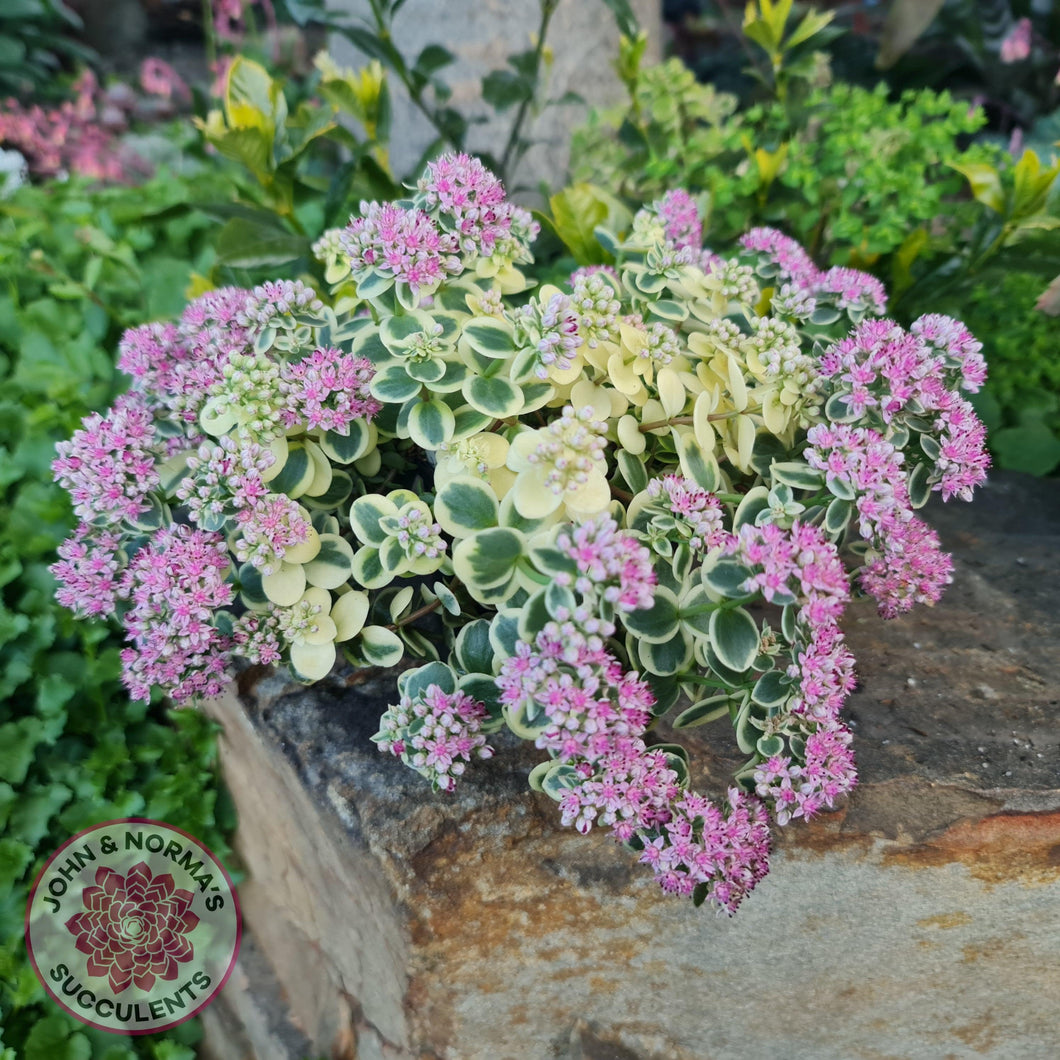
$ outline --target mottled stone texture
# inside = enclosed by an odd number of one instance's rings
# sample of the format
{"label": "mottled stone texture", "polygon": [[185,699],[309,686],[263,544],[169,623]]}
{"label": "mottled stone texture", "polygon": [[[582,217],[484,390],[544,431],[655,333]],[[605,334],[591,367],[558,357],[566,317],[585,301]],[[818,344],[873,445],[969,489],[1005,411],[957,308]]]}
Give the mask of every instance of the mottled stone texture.
{"label": "mottled stone texture", "polygon": [[[956,559],[956,581],[939,606],[884,625],[866,602],[854,608],[848,627],[863,684],[851,703],[863,784],[843,809],[811,825],[794,825],[778,838],[772,872],[731,921],[663,896],[630,857],[601,834],[584,838],[559,826],[554,804],[527,791],[524,777],[539,753],[508,741],[496,758],[471,771],[453,797],[433,796],[418,777],[368,743],[392,683],[386,675],[341,674],[308,691],[271,672],[244,673],[239,692],[213,707],[225,727],[224,764],[241,817],[237,846],[249,876],[241,891],[252,941],[231,984],[207,1013],[208,1038],[216,1060],[328,1057],[404,1060],[730,1060],[885,1060],[967,1058],[1053,1060],[1060,1037],[1060,760],[1057,543],[1060,538],[1059,484],[999,475],[972,505],[938,505],[931,515]],[[692,757],[699,788],[719,791],[736,759],[725,725],[696,730]]]}
{"label": "mottled stone texture", "polygon": [[[394,20],[394,40],[411,61],[428,44],[442,44],[457,56],[457,62],[440,73],[454,91],[449,105],[478,120],[469,133],[468,149],[502,155],[515,112],[515,107],[496,115],[481,99],[481,79],[495,69],[507,69],[507,55],[532,49],[539,22],[538,0],[409,0]],[[574,91],[590,105],[614,105],[626,97],[612,65],[618,54],[619,31],[603,0],[560,0],[546,37],[554,58],[549,75],[548,98],[558,99]],[[554,189],[562,185],[567,171],[571,131],[585,120],[588,106],[576,104],[548,108],[537,121],[528,119],[523,129],[535,142],[520,168],[517,179],[525,192],[542,182]],[[391,161],[395,173],[406,173],[415,166],[436,135],[428,121],[413,107],[402,87],[394,81]],[[630,5],[649,37],[648,63],[658,60],[662,32],[660,0],[632,0]],[[341,63],[360,66],[367,60],[346,40],[336,35],[331,42],[331,52]],[[367,0],[329,0],[330,10],[363,16],[369,9]]]}

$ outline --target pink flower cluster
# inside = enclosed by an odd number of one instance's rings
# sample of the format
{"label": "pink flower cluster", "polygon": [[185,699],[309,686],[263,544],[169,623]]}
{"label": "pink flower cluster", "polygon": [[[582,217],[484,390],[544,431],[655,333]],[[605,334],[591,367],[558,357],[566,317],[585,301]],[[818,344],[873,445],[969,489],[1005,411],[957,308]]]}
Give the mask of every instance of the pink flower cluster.
{"label": "pink flower cluster", "polygon": [[661,887],[669,893],[694,894],[699,887],[705,889],[707,898],[730,914],[735,913],[743,899],[769,872],[769,831],[766,810],[759,800],[733,787],[727,793],[728,813],[702,796],[686,792],[672,804],[671,816],[655,838],[645,838],[640,861],[651,866]]}
{"label": "pink flower cluster", "polygon": [[118,399],[107,415],[93,414],[84,419],[82,428],[74,433],[71,439],[56,445],[57,457],[52,466],[56,481],[70,493],[76,516],[88,523],[104,523],[133,520],[148,508],[147,495],[158,486],[154,429],[150,410],[134,395],[124,395]]}
{"label": "pink flower cluster", "polygon": [[847,749],[851,736],[838,720],[843,703],[855,686],[854,662],[838,624],[849,596],[847,577],[837,551],[820,529],[796,522],[788,531],[769,524],[759,527],[744,524],[728,549],[738,562],[754,572],[743,588],[756,588],[772,603],[800,604],[789,663],[784,672],[792,690],[780,718],[783,732],[801,734],[806,746],[800,762],[789,756],[774,755],[755,771],[756,793],[772,805],[776,822],[782,826],[795,817],[811,817],[824,807],[832,807],[837,796],[853,788],[856,780],[853,758]]}
{"label": "pink flower cluster", "polygon": [[270,605],[270,610],[265,612],[247,611],[234,622],[232,638],[234,646],[238,649],[239,654],[255,665],[271,665],[280,661],[284,642],[280,628],[278,609],[275,605]]}
{"label": "pink flower cluster", "polygon": [[[275,461],[274,453],[253,442],[238,442],[227,435],[216,442],[205,442],[187,459],[187,474],[176,490],[176,497],[185,502],[190,518],[201,526],[210,521],[221,522],[256,504],[270,492],[261,477]],[[209,529],[218,527],[203,526]]]}
{"label": "pink flower cluster", "polygon": [[926,438],[934,440],[940,452],[933,459],[933,486],[946,500],[955,495],[969,500],[975,487],[984,481],[990,460],[985,445],[985,429],[968,401],[960,396],[960,389],[977,390],[985,378],[985,367],[974,340],[962,325],[948,317],[920,317],[911,333],[889,320],[868,320],[859,325],[853,333],[828,349],[820,362],[821,374],[827,378],[853,414],[876,427],[927,419],[933,426]]}
{"label": "pink flower cluster", "polygon": [[13,98],[0,102],[0,144],[16,149],[26,158],[30,172],[36,177],[50,177],[73,173],[95,180],[118,183],[147,176],[151,167],[118,137],[135,121],[156,121],[174,116],[178,102],[190,102],[190,91],[175,70],[161,59],[149,56],[141,64],[140,83],[146,96],[142,97],[128,84],[120,81],[102,89],[92,71],[84,69],[73,85],[73,98],[48,109],[36,104],[25,106]]}
{"label": "pink flower cluster", "polygon": [[224,537],[181,524],[157,530],[149,544],[138,552],[123,575],[119,592],[132,604],[123,621],[134,647],[122,650],[123,680],[134,699],[149,700],[152,684],[164,686],[176,703],[193,697],[219,694],[228,675],[226,666],[231,642],[213,624],[215,610],[229,605],[234,597],[233,586],[225,581],[230,569],[230,559]]}
{"label": "pink flower cluster", "polygon": [[849,587],[845,571],[835,547],[820,528],[796,521],[788,530],[769,522],[761,526],[743,524],[725,551],[752,574],[742,586],[748,592],[760,591],[767,601],[781,605],[799,603],[800,617],[814,627],[837,622],[849,598]]}
{"label": "pink flower cluster", "polygon": [[56,592],[57,601],[80,617],[97,617],[112,614],[118,599],[120,567],[118,555],[121,544],[121,535],[111,531],[98,529],[82,522],[73,534],[58,547],[59,561],[50,567],[50,571],[60,584]]}
{"label": "pink flower cluster", "polygon": [[985,382],[987,374],[987,365],[982,353],[982,343],[977,340],[962,322],[943,314],[927,314],[920,317],[912,323],[910,330],[937,356],[942,359],[946,374],[946,382],[950,389],[959,389],[974,393],[979,391]]}
{"label": "pink flower cluster", "polygon": [[715,904],[731,913],[768,870],[768,824],[763,806],[732,789],[727,814],[703,797],[684,792],[665,754],[647,746],[642,738],[654,699],[646,683],[637,674],[624,672],[618,660],[605,649],[604,640],[614,629],[606,622],[587,630],[584,622],[549,623],[537,636],[533,645],[521,641],[515,655],[506,660],[497,679],[502,701],[509,709],[523,709],[532,718],[543,712],[550,722],[538,738],[537,746],[548,749],[559,765],[571,768],[560,803],[563,822],[586,834],[595,823],[610,826],[617,841],[637,840],[644,849],[640,859],[653,869],[657,882],[668,892],[690,896],[699,887]]}
{"label": "pink flower cluster", "polygon": [[869,273],[847,267],[834,267],[823,272],[818,269],[804,248],[797,241],[770,227],[758,227],[741,236],[740,243],[744,250],[773,264],[778,270],[779,287],[778,298],[782,310],[796,316],[810,316],[818,301],[832,302],[837,308],[880,315],[886,310],[887,296],[883,283]]}
{"label": "pink flower cluster", "polygon": [[379,732],[373,737],[381,751],[389,751],[430,781],[435,788],[450,792],[473,758],[484,759],[492,757],[493,750],[480,730],[488,715],[484,705],[461,691],[447,693],[436,684],[432,684],[415,697],[403,696],[398,704],[389,706],[381,719]]}
{"label": "pink flower cluster", "polygon": [[618,525],[610,516],[602,515],[563,531],[556,539],[556,549],[575,562],[575,575],[560,572],[555,579],[557,584],[570,587],[584,596],[594,595],[610,604],[620,613],[651,607],[656,579],[649,552],[635,537],[619,530]]}
{"label": "pink flower cluster", "polygon": [[652,208],[657,214],[665,226],[665,236],[668,242],[679,249],[692,248],[698,251],[702,244],[702,225],[696,203],[686,190],[674,189],[652,204]]}
{"label": "pink flower cluster", "polygon": [[886,311],[887,295],[883,283],[867,272],[851,268],[837,266],[831,268],[819,276],[815,285],[815,294],[819,300],[828,298],[840,309],[865,310],[880,316]]}
{"label": "pink flower cluster", "polygon": [[757,794],[774,804],[777,824],[784,825],[797,818],[811,819],[823,809],[832,808],[839,797],[856,787],[857,776],[850,746],[852,736],[847,728],[837,723],[823,726],[806,739],[804,762],[800,765],[787,755],[775,755],[760,764],[754,773]]}
{"label": "pink flower cluster", "polygon": [[284,494],[268,493],[252,505],[239,511],[236,518],[240,533],[233,543],[233,551],[240,562],[248,562],[266,576],[280,570],[283,558],[288,549],[307,540],[312,528],[304,508]]}
{"label": "pink flower cluster", "polygon": [[119,182],[126,177],[126,168],[133,160],[118,149],[113,127],[115,120],[121,128],[126,122],[124,111],[114,106],[100,107],[98,99],[98,84],[93,74],[86,70],[74,85],[75,97],[47,110],[36,104],[24,108],[16,99],[7,99],[0,110],[0,143],[18,150],[26,159],[31,173],[43,177],[56,176],[69,171],[97,180]]}
{"label": "pink flower cluster", "polygon": [[142,62],[140,68],[140,84],[145,93],[167,100],[175,99],[185,103],[191,103],[191,90],[173,66],[158,57],[147,57]]}
{"label": "pink flower cluster", "polygon": [[941,550],[939,538],[935,531],[920,519],[912,518],[888,534],[877,557],[871,559],[861,571],[861,584],[878,602],[880,614],[885,618],[893,618],[910,610],[917,603],[932,604],[940,598],[943,588],[952,581],[953,566],[951,556]]}
{"label": "pink flower cluster", "polygon": [[858,516],[861,536],[868,540],[882,537],[897,524],[908,520],[911,516],[902,455],[893,445],[872,429],[841,424],[817,424],[807,434],[808,446],[803,455],[810,466],[825,473],[826,486],[837,496],[852,496]]}
{"label": "pink flower cluster", "polygon": [[664,477],[654,479],[648,483],[647,493],[677,518],[678,531],[682,540],[686,539],[694,552],[703,553],[727,543],[730,535],[724,528],[722,507],[716,496],[700,488],[678,474],[671,474]]}
{"label": "pink flower cluster", "polygon": [[262,477],[275,460],[273,454],[253,441],[225,436],[216,443],[205,443],[188,459],[187,474],[176,491],[176,497],[186,503],[191,519],[205,530],[220,530],[230,521],[239,529],[232,542],[233,551],[240,562],[249,562],[264,575],[279,571],[286,550],[308,539],[310,524],[304,510],[286,495],[270,492]]}
{"label": "pink flower cluster", "polygon": [[821,723],[836,721],[848,695],[856,688],[855,659],[845,644],[845,639],[837,623],[828,622],[800,630],[798,635],[805,637],[805,643],[797,642],[793,649],[791,665],[787,669],[787,675],[799,683],[787,705],[793,716]]}
{"label": "pink flower cluster", "polygon": [[1033,27],[1030,18],[1024,17],[1016,21],[1011,30],[1001,43],[1000,52],[1000,58],[1003,63],[1010,64],[1025,60],[1030,56],[1031,50]]}
{"label": "pink flower cluster", "polygon": [[815,287],[819,277],[819,271],[804,248],[795,240],[776,229],[768,227],[755,227],[742,236],[739,241],[744,250],[760,255],[778,267],[781,278],[801,289]]}
{"label": "pink flower cluster", "polygon": [[949,556],[940,550],[938,536],[912,513],[900,453],[876,432],[868,428],[821,424],[809,429],[804,457],[810,466],[826,472],[826,483],[842,495],[853,495],[861,537],[869,541],[878,555],[861,571],[861,585],[877,599],[882,616],[890,618],[910,609],[916,602],[932,604],[938,600],[945,585],[951,581],[952,563]]}
{"label": "pink flower cluster", "polygon": [[310,429],[321,429],[347,435],[354,419],[372,419],[381,408],[380,403],[368,392],[374,370],[367,359],[328,347],[318,349],[298,362],[284,364],[282,379],[285,403],[281,412],[281,423],[287,429],[303,423]]}
{"label": "pink flower cluster", "polygon": [[251,332],[238,321],[250,292],[230,286],[209,292],[188,304],[177,325],[154,323],[126,331],[119,346],[118,368],[132,377],[134,391],[142,394],[156,416],[168,409],[167,416],[186,426],[197,423],[199,413],[212,387],[221,379],[223,369],[233,354],[245,351],[251,340]]}
{"label": "pink flower cluster", "polygon": [[393,203],[361,202],[362,216],[352,219],[340,238],[342,246],[349,257],[355,279],[375,272],[406,284],[415,295],[429,294],[449,276],[462,272],[458,241],[454,235],[442,231],[433,219],[422,210],[406,208]]}
{"label": "pink flower cluster", "polygon": [[487,258],[510,236],[512,207],[507,201],[502,183],[478,158],[461,153],[444,155],[428,164],[427,171],[418,184],[428,211],[438,217],[444,227],[456,234],[462,253]]}
{"label": "pink flower cluster", "polygon": [[[514,709],[525,708],[530,716],[537,717],[543,709],[550,723],[537,740],[537,746],[548,750],[562,761],[580,758],[593,762],[609,749],[614,735],[639,736],[647,727],[654,698],[647,685],[635,673],[624,673],[617,659],[606,650],[604,640],[615,631],[612,624],[598,620],[586,631],[584,621],[549,622],[537,636],[534,645],[519,641],[516,655],[506,660],[497,681],[503,703]],[[579,830],[588,831],[589,823]]]}
{"label": "pink flower cluster", "polygon": [[[258,332],[294,315],[323,309],[310,287],[280,281],[248,291],[231,287],[211,292],[191,302],[176,324],[148,324],[124,333],[118,366],[132,377],[133,386],[106,414],[89,416],[70,440],[59,444],[53,468],[57,481],[69,491],[81,522],[53,565],[60,602],[83,615],[112,615],[124,599],[153,582],[152,565],[172,580],[171,592],[138,599],[123,619],[134,646],[124,653],[127,684],[139,695],[158,683],[178,701],[215,691],[224,672],[224,655],[239,645],[262,661],[277,661],[280,649],[277,624],[268,616],[236,622],[233,636],[222,636],[210,623],[211,609],[233,599],[234,585],[219,586],[239,562],[249,563],[264,576],[278,571],[288,549],[307,540],[312,530],[307,510],[283,492],[271,492],[266,477],[276,458],[266,445],[286,429],[327,430],[347,434],[354,418],[370,419],[380,407],[368,390],[372,369],[368,360],[286,336],[283,343],[267,350],[254,349]],[[199,419],[207,400],[230,404],[238,414],[233,432],[208,441],[199,431]],[[160,501],[163,485],[195,527],[172,524],[143,546],[141,535],[170,515]],[[186,453],[183,463],[165,462]]]}

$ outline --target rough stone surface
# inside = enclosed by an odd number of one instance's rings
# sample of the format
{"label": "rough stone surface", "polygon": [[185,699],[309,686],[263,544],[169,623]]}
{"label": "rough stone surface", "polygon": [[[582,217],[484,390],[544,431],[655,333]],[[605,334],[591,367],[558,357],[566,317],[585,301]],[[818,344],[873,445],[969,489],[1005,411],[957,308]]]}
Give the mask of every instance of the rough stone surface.
{"label": "rough stone surface", "polygon": [[[470,130],[468,149],[501,155],[514,117],[514,107],[497,116],[481,100],[481,79],[492,70],[507,68],[507,55],[531,49],[539,23],[539,6],[536,0],[444,0],[409,0],[394,20],[394,38],[406,56],[414,59],[426,45],[442,43],[459,59],[441,74],[454,91],[450,103],[462,113],[482,120]],[[548,84],[548,98],[559,99],[574,91],[592,106],[620,103],[625,93],[611,65],[618,53],[619,30],[602,0],[561,0],[546,36],[554,56]],[[586,119],[587,105],[550,106],[539,119],[523,127],[535,141],[517,175],[522,188],[535,188],[542,181],[552,189],[563,183],[569,158],[570,132]],[[393,114],[391,160],[395,173],[405,173],[414,168],[436,135],[429,123],[412,105],[400,84],[392,84]],[[631,0],[631,7],[650,37],[646,62],[658,61],[662,35],[660,0]],[[331,41],[331,51],[339,62],[356,66],[364,65],[365,57],[338,35]],[[362,16],[369,10],[367,0],[330,0],[330,9]]]}
{"label": "rough stone surface", "polygon": [[[318,1056],[400,1060],[720,1060],[774,1056],[788,1060],[1053,1059],[1060,1030],[1060,775],[1057,543],[1060,539],[1059,484],[999,475],[972,505],[938,506],[931,514],[956,562],[955,582],[939,606],[884,624],[866,603],[855,606],[848,627],[863,686],[851,699],[862,783],[843,809],[811,824],[790,826],[777,840],[771,873],[731,921],[663,896],[627,854],[601,834],[584,837],[560,827],[553,803],[526,790],[525,776],[540,753],[513,741],[468,774],[452,797],[434,796],[418,777],[368,743],[393,682],[388,676],[345,672],[307,691],[268,671],[244,673],[238,692],[212,708],[225,727],[222,755],[241,818],[237,846],[250,878],[241,891],[254,946],[209,1015],[208,1038],[218,1060]],[[697,787],[719,791],[737,760],[725,725],[696,730],[692,751]]]}

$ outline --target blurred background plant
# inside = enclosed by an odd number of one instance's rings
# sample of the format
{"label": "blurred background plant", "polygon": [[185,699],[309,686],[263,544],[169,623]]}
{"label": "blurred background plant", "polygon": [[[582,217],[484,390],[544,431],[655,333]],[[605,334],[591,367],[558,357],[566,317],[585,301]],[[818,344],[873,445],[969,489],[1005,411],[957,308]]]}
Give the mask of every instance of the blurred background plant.
{"label": "blurred background plant", "polygon": [[22,930],[28,888],[44,861],[61,843],[92,823],[131,815],[163,819],[196,835],[224,858],[234,822],[219,781],[215,727],[202,713],[168,711],[163,702],[130,704],[118,679],[121,637],[102,622],[74,622],[54,601],[54,581],[49,571],[57,546],[75,524],[66,495],[50,477],[55,444],[92,411],[105,406],[122,385],[113,363],[115,344],[126,326],[179,310],[192,268],[208,268],[210,220],[188,208],[189,200],[212,175],[198,172],[193,179],[160,174],[129,195],[125,189],[92,187],[83,177],[22,188],[0,205],[0,557],[0,927],[0,1056],[5,1060],[133,1060],[192,1060],[199,1029],[191,1022],[162,1037],[120,1041],[74,1022],[46,998],[26,959]]}
{"label": "blurred background plant", "polygon": [[[643,40],[624,38],[616,66],[628,92],[628,105],[594,113],[574,137],[572,177],[581,185],[612,189],[628,203],[647,201],[678,185],[698,197],[709,240],[720,249],[753,224],[775,225],[800,240],[820,263],[862,268],[878,275],[893,293],[889,311],[904,324],[931,308],[967,318],[985,289],[1018,272],[1027,296],[1006,307],[1007,334],[1042,335],[1026,349],[1033,367],[1019,365],[1019,348],[1005,341],[998,384],[987,382],[985,413],[1002,432],[994,453],[1000,466],[1047,472],[1054,467],[1056,385],[1038,364],[1051,322],[1034,305],[1045,287],[1060,271],[1060,168],[1052,161],[1059,132],[1055,117],[1041,118],[1012,156],[1003,144],[1012,138],[989,133],[988,112],[980,103],[925,87],[896,90],[881,80],[870,88],[833,78],[830,56],[840,54],[835,13],[859,30],[857,5],[842,5],[836,12],[796,9],[790,0],[764,0],[746,5],[741,23],[734,4],[686,4],[680,9],[718,32],[716,55],[726,65],[736,51],[747,64],[740,78],[722,76],[732,93],[699,82],[676,57],[654,67],[642,63]],[[913,48],[910,6],[898,2],[874,22],[890,55]],[[979,35],[999,54],[1015,19],[1001,20]],[[981,317],[988,359],[998,326],[996,317]],[[1047,387],[1026,407],[1032,387],[1012,384],[1012,373]],[[740,29],[741,47],[717,45]],[[1023,441],[1034,443],[1032,456],[1023,452]],[[704,59],[696,68],[709,73],[712,67]]]}
{"label": "blurred background plant", "polygon": [[55,78],[62,70],[94,61],[95,53],[75,36],[82,24],[78,15],[60,0],[5,0],[0,7],[0,98],[9,95],[23,98],[32,94],[42,98],[53,98],[59,90]]}

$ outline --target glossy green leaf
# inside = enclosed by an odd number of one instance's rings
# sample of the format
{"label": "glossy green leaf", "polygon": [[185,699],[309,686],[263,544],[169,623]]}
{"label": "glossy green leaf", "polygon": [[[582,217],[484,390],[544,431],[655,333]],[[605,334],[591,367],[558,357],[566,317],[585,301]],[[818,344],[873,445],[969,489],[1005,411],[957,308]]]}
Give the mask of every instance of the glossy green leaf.
{"label": "glossy green leaf", "polygon": [[516,350],[513,328],[504,320],[492,317],[477,317],[465,324],[462,331],[462,339],[474,350],[490,358],[509,358]]}
{"label": "glossy green leaf", "polygon": [[494,649],[490,639],[490,622],[485,619],[476,619],[463,627],[457,636],[454,649],[454,657],[458,665],[467,672],[489,674],[493,672]]}
{"label": "glossy green leaf", "polygon": [[485,589],[501,585],[510,578],[518,561],[525,551],[525,538],[516,531],[501,526],[479,532],[459,542],[454,549],[453,564],[457,577],[470,587]]}
{"label": "glossy green leaf", "polygon": [[420,401],[413,405],[408,418],[408,428],[411,439],[424,450],[435,451],[452,439],[455,426],[455,417],[452,409],[438,398],[433,398],[428,401]]}
{"label": "glossy green leaf", "polygon": [[461,389],[463,396],[472,407],[496,419],[506,419],[519,414],[522,410],[524,402],[522,391],[512,383],[499,376],[485,377],[478,375],[472,375],[464,383]]}
{"label": "glossy green leaf", "polygon": [[323,533],[320,537],[320,550],[315,558],[304,565],[305,575],[309,584],[323,589],[332,590],[347,582],[353,573],[354,551],[347,541],[337,535]]}
{"label": "glossy green leaf", "polygon": [[672,723],[673,729],[687,729],[710,723],[722,717],[728,716],[730,699],[729,694],[720,694],[700,700],[679,714]]}
{"label": "glossy green leaf", "polygon": [[645,668],[651,673],[663,676],[677,674],[685,671],[692,661],[693,650],[691,638],[679,629],[669,640],[659,643],[642,638],[638,646],[638,652]]}
{"label": "glossy green leaf", "polygon": [[370,391],[377,400],[390,404],[402,404],[420,393],[423,384],[408,375],[401,363],[392,363],[384,366],[374,377],[370,385]]}
{"label": "glossy green leaf", "polygon": [[450,667],[440,662],[433,662],[424,666],[406,671],[398,678],[398,690],[403,695],[413,699],[425,692],[431,685],[435,685],[448,695],[456,691],[456,678]]}
{"label": "glossy green leaf", "polygon": [[381,626],[375,625],[363,628],[357,643],[366,660],[372,665],[382,667],[396,666],[404,654],[404,645],[400,637],[393,631]]}
{"label": "glossy green leaf", "polygon": [[719,659],[724,665],[737,672],[744,672],[752,665],[758,652],[760,641],[758,626],[749,613],[741,607],[713,612],[710,624],[710,634],[711,644]]}
{"label": "glossy green leaf", "polygon": [[456,538],[462,538],[497,525],[499,520],[499,506],[496,496],[490,487],[480,480],[469,476],[463,476],[446,481],[438,492],[434,506],[435,516],[444,531]]}
{"label": "glossy green leaf", "polygon": [[783,483],[797,489],[817,491],[824,486],[824,474],[802,461],[786,461],[784,462],[773,462],[770,469],[771,477],[774,482]]}
{"label": "glossy green leaf", "polygon": [[789,682],[785,680],[785,675],[780,671],[775,669],[766,672],[756,683],[752,692],[752,698],[755,702],[768,707],[780,706],[787,700],[792,690]]}
{"label": "glossy green leaf", "polygon": [[679,630],[680,614],[677,599],[673,592],[661,586],[656,586],[652,606],[646,609],[638,609],[623,616],[623,623],[626,629],[640,640],[650,643],[661,643],[670,641]]}
{"label": "glossy green leaf", "polygon": [[366,544],[381,547],[387,539],[387,534],[380,524],[383,518],[395,516],[397,509],[393,502],[376,494],[368,494],[354,499],[349,512],[349,519],[353,532],[360,541]]}

